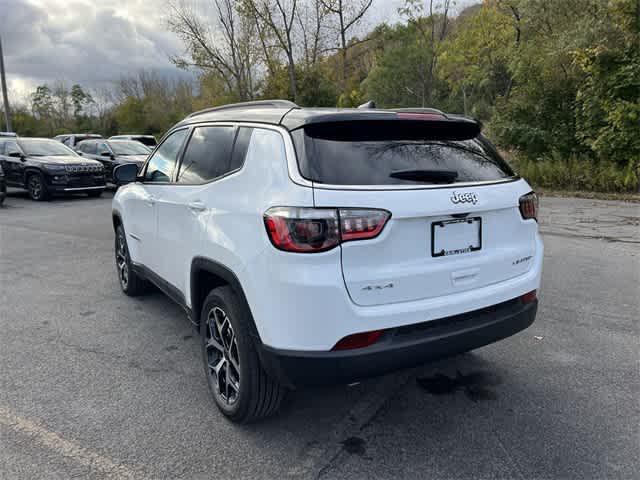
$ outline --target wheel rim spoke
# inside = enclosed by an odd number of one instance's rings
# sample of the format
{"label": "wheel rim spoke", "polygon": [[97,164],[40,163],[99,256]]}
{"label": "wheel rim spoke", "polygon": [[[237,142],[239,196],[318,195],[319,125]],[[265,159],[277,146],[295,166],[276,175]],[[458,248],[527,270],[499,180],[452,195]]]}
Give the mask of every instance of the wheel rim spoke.
{"label": "wheel rim spoke", "polygon": [[211,375],[211,381],[217,394],[225,404],[231,405],[237,401],[240,388],[240,371],[239,356],[236,336],[231,323],[225,311],[217,306],[212,308],[207,316],[207,322],[205,346],[205,350],[207,361]]}

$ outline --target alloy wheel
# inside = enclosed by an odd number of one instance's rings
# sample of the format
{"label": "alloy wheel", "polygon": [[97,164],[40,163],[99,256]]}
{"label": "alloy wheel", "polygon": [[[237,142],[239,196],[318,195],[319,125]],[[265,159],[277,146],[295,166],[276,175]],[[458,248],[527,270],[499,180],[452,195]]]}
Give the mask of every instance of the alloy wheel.
{"label": "alloy wheel", "polygon": [[129,282],[129,268],[127,258],[126,242],[124,236],[120,233],[117,238],[116,255],[116,264],[118,271],[118,275],[122,288],[126,290],[128,286]]}
{"label": "alloy wheel", "polygon": [[205,344],[207,364],[211,383],[217,396],[228,405],[233,405],[238,399],[240,387],[240,365],[237,341],[232,325],[225,311],[217,306],[211,309],[207,316],[206,342]]}
{"label": "alloy wheel", "polygon": [[40,199],[42,194],[42,183],[40,177],[37,175],[32,175],[29,179],[28,185],[30,194],[33,199]]}

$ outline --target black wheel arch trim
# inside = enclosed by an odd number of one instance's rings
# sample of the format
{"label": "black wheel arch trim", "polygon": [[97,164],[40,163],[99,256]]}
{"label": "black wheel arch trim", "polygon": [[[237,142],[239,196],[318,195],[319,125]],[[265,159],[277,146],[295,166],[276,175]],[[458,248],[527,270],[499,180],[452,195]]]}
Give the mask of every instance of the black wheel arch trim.
{"label": "black wheel arch trim", "polygon": [[262,343],[254,319],[253,314],[240,281],[235,273],[229,268],[213,260],[203,257],[195,257],[192,261],[190,275],[190,280],[191,312],[190,319],[195,327],[199,327],[200,313],[204,299],[199,297],[198,275],[204,271],[219,277],[232,287],[245,307],[249,315],[249,323],[252,331],[250,333],[253,338],[261,345]]}
{"label": "black wheel arch trim", "polygon": [[47,176],[45,172],[41,169],[32,165],[25,168],[23,180],[25,189],[28,188],[27,181],[30,175],[34,174],[38,174],[44,178],[46,184],[46,180]]}

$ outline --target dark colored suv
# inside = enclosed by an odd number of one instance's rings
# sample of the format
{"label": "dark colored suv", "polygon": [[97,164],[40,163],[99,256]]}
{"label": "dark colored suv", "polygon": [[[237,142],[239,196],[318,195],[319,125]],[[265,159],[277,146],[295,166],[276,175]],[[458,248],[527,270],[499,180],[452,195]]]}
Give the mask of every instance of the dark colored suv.
{"label": "dark colored suv", "polygon": [[0,167],[0,205],[2,205],[6,196],[6,184],[3,170],[1,164]]}
{"label": "dark colored suv", "polygon": [[142,166],[151,152],[149,148],[140,142],[131,140],[101,140],[86,140],[79,143],[76,148],[77,152],[84,157],[96,160],[102,163],[105,168],[105,172],[107,181],[113,182],[112,173],[114,168],[118,165],[124,163],[135,163],[139,171]]}
{"label": "dark colored suv", "polygon": [[101,163],[90,159],[83,159],[72,150],[64,145],[52,139],[20,137],[22,138],[0,138],[0,164],[5,173],[6,185],[14,187],[23,188],[27,190],[31,199],[39,201],[46,200],[51,194],[62,193],[86,193],[90,196],[95,197],[100,196],[105,188],[105,180],[104,169]]}

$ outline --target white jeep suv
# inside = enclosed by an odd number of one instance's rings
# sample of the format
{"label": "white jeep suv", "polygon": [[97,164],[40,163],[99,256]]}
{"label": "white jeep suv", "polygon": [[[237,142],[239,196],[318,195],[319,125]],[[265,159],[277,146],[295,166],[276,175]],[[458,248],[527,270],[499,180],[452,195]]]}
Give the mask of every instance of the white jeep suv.
{"label": "white jeep suv", "polygon": [[530,186],[512,171],[481,133],[477,121],[432,110],[306,109],[286,101],[262,101],[219,107],[192,114],[169,131],[138,174],[135,165],[120,165],[113,174],[121,185],[113,201],[116,264],[122,290],[128,295],[142,294],[150,281],[183,307],[201,335],[204,366],[211,392],[219,409],[233,421],[244,422],[275,413],[287,389],[305,385],[350,382],[477,348],[519,332],[534,322],[544,252],[537,225],[537,199]]}

